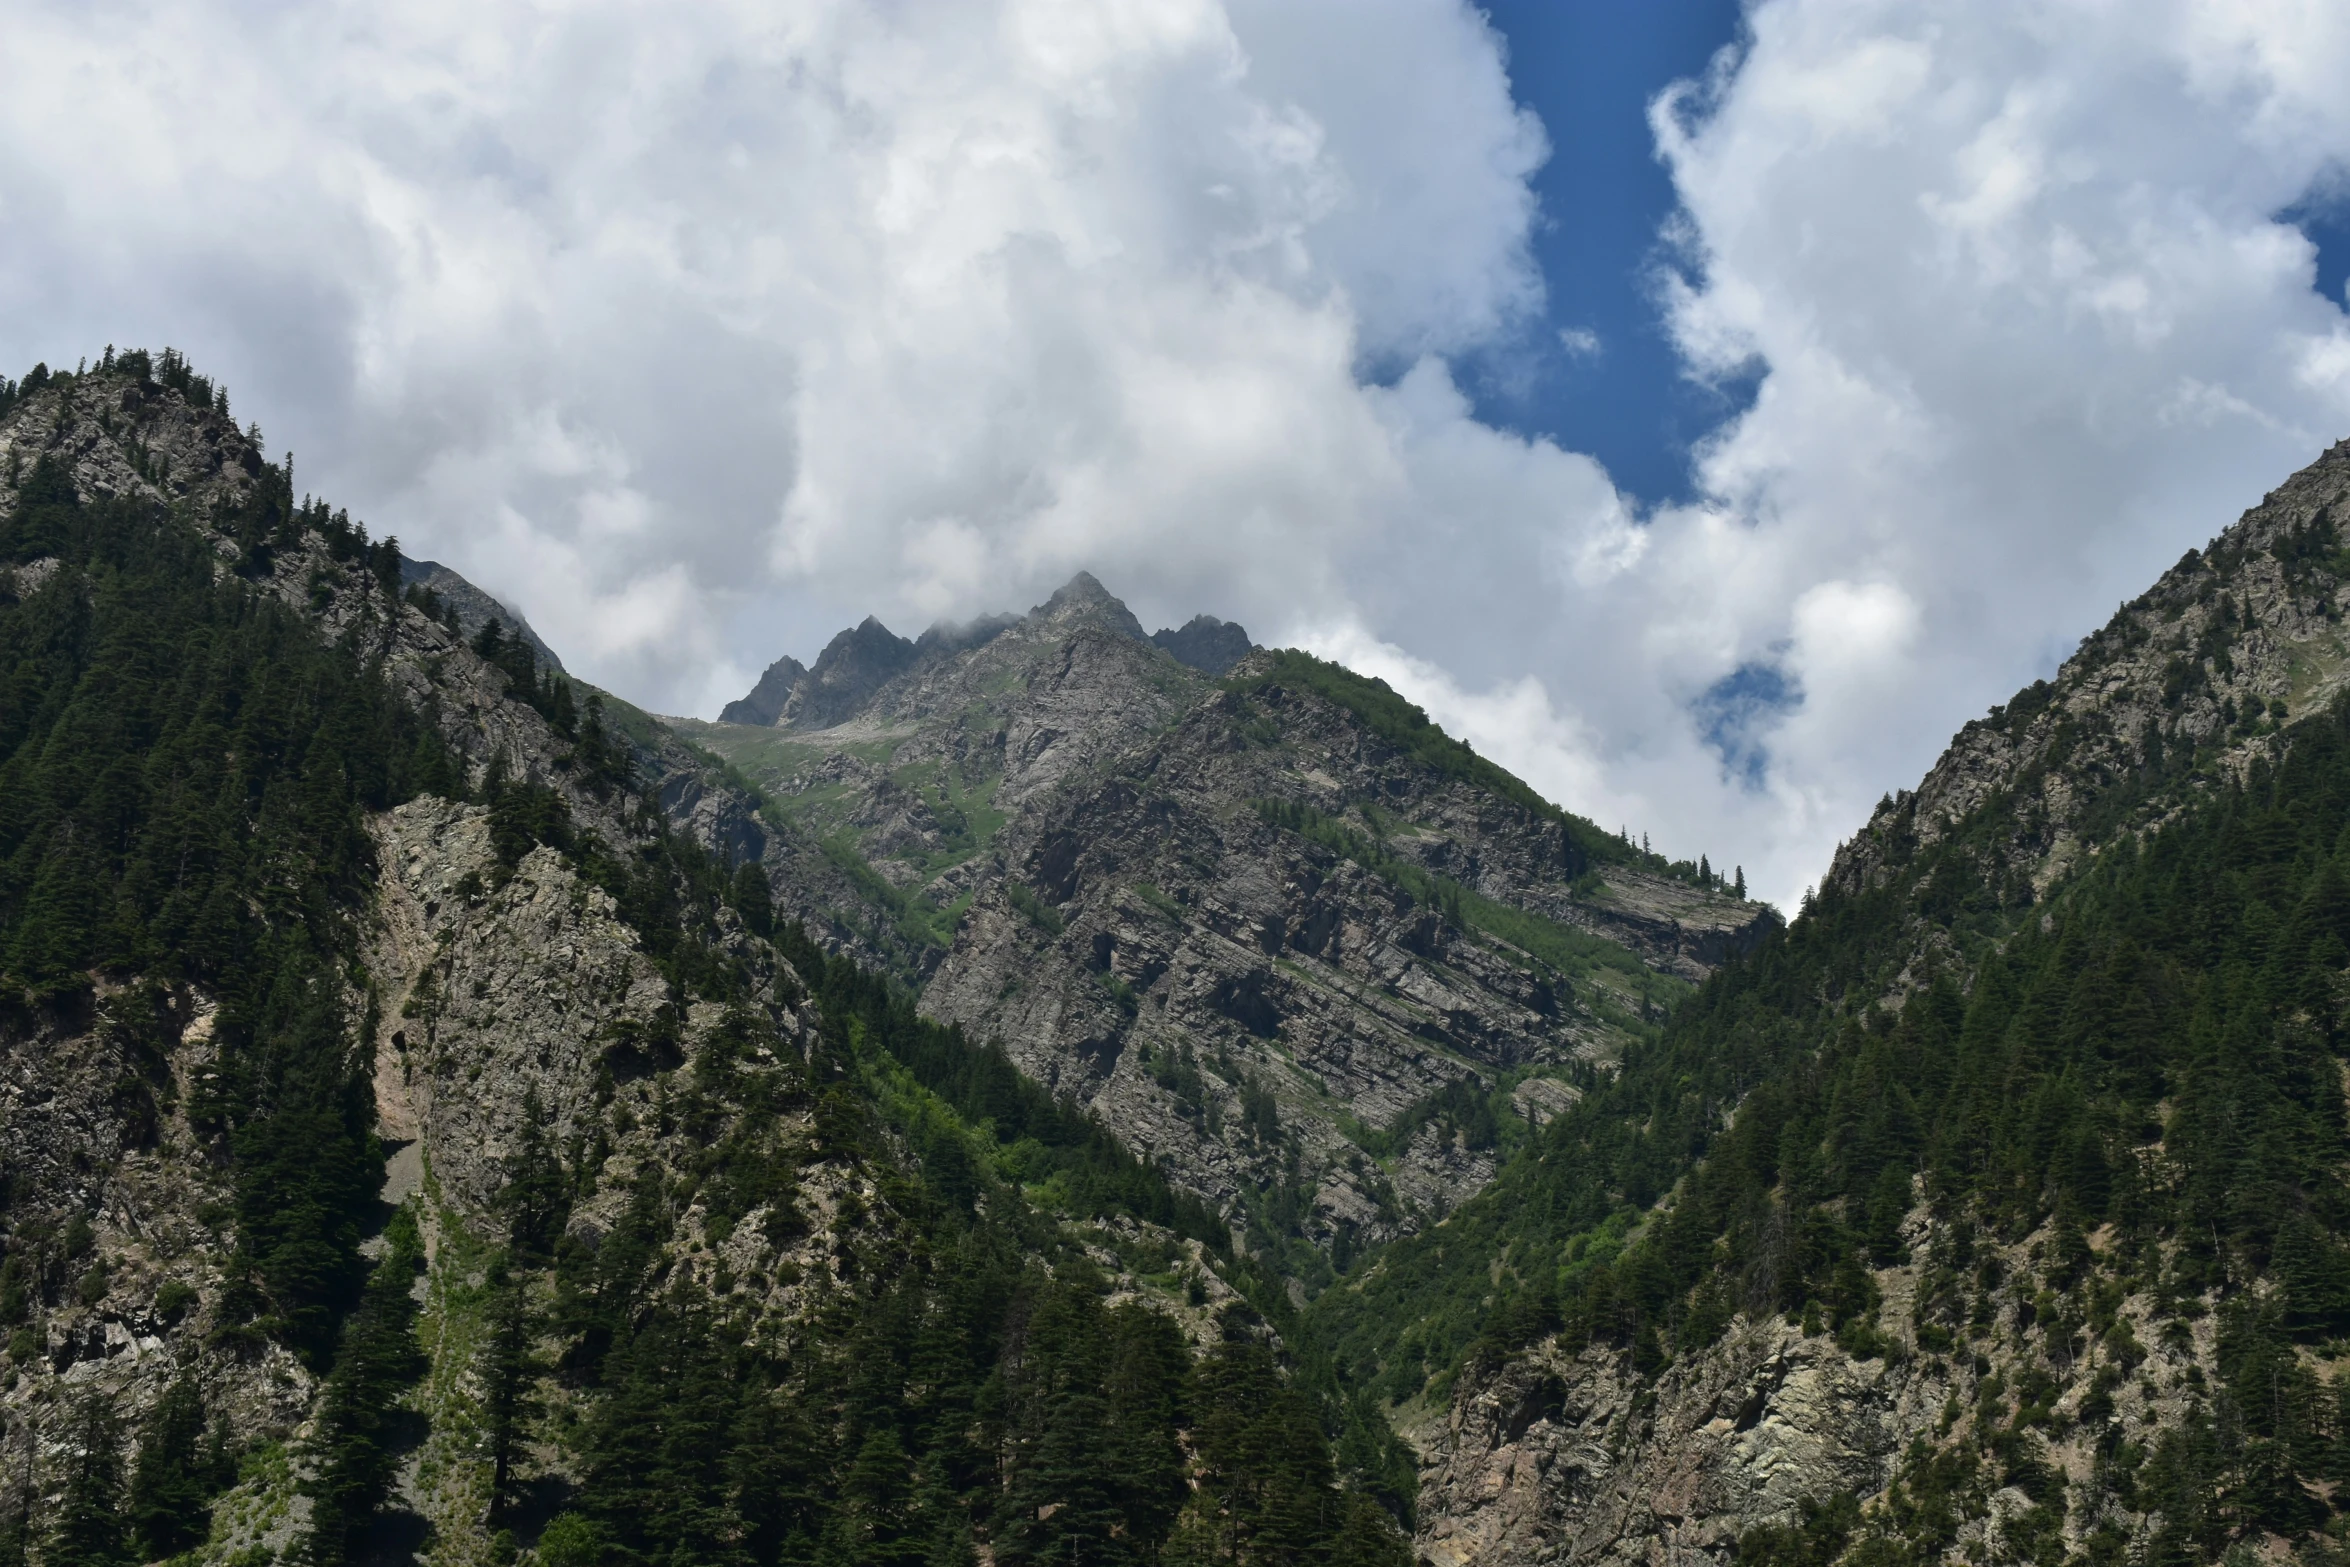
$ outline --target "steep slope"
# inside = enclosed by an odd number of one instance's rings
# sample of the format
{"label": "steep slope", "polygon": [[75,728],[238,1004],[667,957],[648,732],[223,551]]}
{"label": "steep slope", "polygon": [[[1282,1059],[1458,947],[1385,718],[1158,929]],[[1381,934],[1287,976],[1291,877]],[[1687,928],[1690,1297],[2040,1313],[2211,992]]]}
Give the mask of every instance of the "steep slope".
{"label": "steep slope", "polygon": [[[765,798],[774,841],[765,854],[780,911],[823,933],[824,940],[917,982],[935,967],[988,871],[991,844],[1007,817],[1069,776],[1119,753],[1165,725],[1206,688],[1205,679],[1145,643],[1126,608],[1083,574],[1028,615],[933,628],[910,644],[873,621],[836,637],[770,727],[668,720],[677,733],[719,759]],[[807,695],[828,672],[832,680],[821,699]],[[847,692],[858,693],[852,712],[838,710]]]}
{"label": "steep slope", "polygon": [[2350,566],[2333,518],[2350,499],[2350,448],[2337,447],[2119,612],[2059,673],[1963,731],[1918,791],[1887,800],[1792,927],[1722,973],[1449,1223],[1393,1247],[1314,1307],[1349,1376],[1387,1398],[1423,1448],[1420,1555],[1437,1563],[1653,1559],[1659,1552],[1765,1562],[2212,1560],[2236,1547],[2331,1560],[2350,1312],[2343,997],[2350,992],[2350,702],[2342,692]]}
{"label": "steep slope", "polygon": [[1415,1228],[1481,1186],[1524,1124],[1572,1100],[1575,1068],[1609,1063],[1704,967],[1765,929],[1768,912],[1639,866],[1622,844],[1538,803],[1373,684],[1299,655],[1258,655],[1165,733],[1006,826],[998,851],[1007,879],[979,899],[923,998],[926,1011],[1006,1044],[1031,1074],[1092,1105],[1187,1185],[1258,1217],[1270,1228],[1341,1252]]}
{"label": "steep slope", "polygon": [[398,571],[402,586],[424,588],[454,615],[452,629],[469,640],[479,634],[484,623],[496,619],[507,633],[528,646],[541,666],[556,673],[564,672],[560,659],[519,614],[441,563],[402,558]]}
{"label": "steep slope", "polygon": [[[1296,654],[1246,654],[1245,632],[1205,617],[1152,640],[1094,577],[1083,574],[1024,617],[935,629],[909,645],[871,622],[834,640],[816,667],[889,669],[851,714],[790,706],[772,728],[679,724],[768,795],[771,815],[790,823],[768,858],[782,905],[852,950],[900,961],[931,1015],[1003,1043],[1029,1075],[1095,1110],[1185,1186],[1245,1218],[1253,1245],[1317,1286],[1361,1246],[1417,1227],[1481,1186],[1525,1127],[1573,1098],[1572,1073],[1613,1057],[1725,955],[1751,945],[1773,917],[1691,866],[1671,867],[1563,813],[1441,733],[1384,687]],[[862,903],[822,902],[860,869]]]}
{"label": "steep slope", "polygon": [[0,1160],[0,1311],[9,1328],[0,1548],[46,1561],[352,1559],[537,1560],[1082,1559],[1249,1552],[1260,1537],[1337,1562],[1392,1562],[1401,1542],[1359,1484],[1343,1490],[1328,1438],[1345,1420],[1284,1371],[1279,1335],[1227,1278],[1285,1312],[1229,1255],[1224,1228],[1101,1130],[775,915],[747,807],[672,737],[551,672],[496,622],[460,637],[447,596],[401,591],[398,550],[293,492],[175,355],[0,388],[0,671]]}

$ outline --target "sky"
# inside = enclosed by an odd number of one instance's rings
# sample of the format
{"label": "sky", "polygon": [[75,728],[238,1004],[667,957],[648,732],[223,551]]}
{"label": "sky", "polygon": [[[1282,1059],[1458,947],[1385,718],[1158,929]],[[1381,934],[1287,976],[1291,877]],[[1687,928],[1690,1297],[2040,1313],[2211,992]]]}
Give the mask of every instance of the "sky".
{"label": "sky", "polygon": [[297,465],[297,482],[514,603],[584,676],[654,710],[711,715],[781,653],[803,657],[869,612],[900,630],[1030,603],[1089,568],[1156,627],[1206,610],[1382,676],[1549,796],[1674,854],[1743,866],[1758,892],[1791,905],[1883,793],[1913,784],[1961,723],[2057,665],[2093,626],[2350,426],[2350,11],[2318,0],[1683,0],[1678,5],[1517,0],[935,0],[341,4],[15,0],[0,80],[0,366],[71,362],[108,345],[180,346]]}

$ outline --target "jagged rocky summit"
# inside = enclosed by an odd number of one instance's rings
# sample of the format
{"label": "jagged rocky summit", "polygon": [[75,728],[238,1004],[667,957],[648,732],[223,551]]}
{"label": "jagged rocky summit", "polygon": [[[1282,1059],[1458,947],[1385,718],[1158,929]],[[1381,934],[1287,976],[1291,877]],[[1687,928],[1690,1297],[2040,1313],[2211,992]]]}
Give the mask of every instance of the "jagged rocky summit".
{"label": "jagged rocky summit", "polygon": [[[986,616],[964,625],[940,623],[912,642],[894,635],[874,616],[831,639],[812,668],[787,655],[770,666],[749,693],[723,707],[721,723],[816,730],[831,727],[858,713],[884,684],[918,661],[948,658],[978,647],[1021,622],[1017,616]],[[1026,618],[1048,624],[1067,625],[1083,621],[1161,648],[1185,666],[1219,677],[1250,652],[1253,645],[1242,627],[1202,613],[1178,629],[1163,629],[1145,638],[1139,623],[1090,573],[1081,572]]]}

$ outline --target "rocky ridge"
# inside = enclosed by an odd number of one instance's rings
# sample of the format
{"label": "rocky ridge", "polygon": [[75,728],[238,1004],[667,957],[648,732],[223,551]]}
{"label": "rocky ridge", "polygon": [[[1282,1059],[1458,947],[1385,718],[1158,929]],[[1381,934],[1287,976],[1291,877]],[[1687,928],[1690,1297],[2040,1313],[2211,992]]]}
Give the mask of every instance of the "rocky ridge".
{"label": "rocky ridge", "polygon": [[[572,855],[546,843],[502,855],[492,808],[425,795],[370,820],[378,865],[363,957],[347,998],[372,1056],[376,1122],[391,1154],[383,1198],[418,1215],[429,1261],[419,1286],[428,1372],[410,1401],[427,1434],[403,1459],[393,1502],[436,1563],[511,1561],[488,1525],[482,1373],[485,1268],[522,1156],[534,1146],[560,1160],[577,1188],[566,1231],[592,1248],[646,1187],[689,1193],[658,1263],[663,1277],[725,1301],[752,1333],[788,1338],[899,1254],[924,1221],[908,1202],[915,1157],[893,1133],[850,1146],[798,1089],[819,1025],[801,976],[727,906],[716,908],[712,950],[749,985],[730,1008],[691,998]],[[102,977],[83,999],[8,1011],[0,1046],[0,1168],[6,1169],[7,1279],[31,1312],[0,1375],[0,1508],[15,1517],[53,1497],[75,1411],[102,1404],[136,1429],[174,1382],[191,1374],[238,1443],[263,1443],[215,1512],[213,1535],[196,1560],[250,1562],[293,1550],[306,1525],[320,1382],[298,1358],[221,1314],[235,1242],[222,1148],[188,1120],[212,1061],[212,1001],[194,988]],[[275,472],[224,416],[143,375],[105,370],[55,380],[0,417],[0,462],[11,475],[50,453],[86,501],[131,495],[167,504],[213,550],[216,580],[274,597],[366,656],[413,711],[428,714],[476,788],[532,786],[553,796],[580,841],[628,856],[675,829],[723,866],[781,853],[746,795],[675,738],[613,704],[614,732],[659,814],[593,772],[582,745],[518,692],[513,674],[375,574],[385,551],[354,553],[280,513],[263,548],[226,522]],[[1204,1344],[1235,1295],[1198,1244],[1128,1219],[1083,1232],[1118,1301],[1147,1300]],[[717,1219],[703,1182],[712,1140],[751,1135],[740,1105],[782,1094],[787,1109],[743,1154],[789,1165],[787,1189]],[[54,576],[55,560],[15,566],[0,588],[27,595]],[[557,1496],[571,1479],[560,1451],[543,1446],[530,1461]],[[1170,1269],[1153,1285],[1138,1279],[1132,1258]],[[550,1380],[535,1395],[564,1406],[574,1395]]]}
{"label": "rocky ridge", "polygon": [[[767,861],[779,904],[852,949],[889,957],[922,986],[925,1011],[1004,1045],[1028,1074],[1087,1105],[1190,1189],[1221,1203],[1261,1207],[1282,1191],[1287,1237],[1342,1252],[1424,1224],[1492,1177],[1502,1139],[1416,1113],[1447,1092],[1499,1097],[1519,1121],[1572,1094],[1560,1080],[1575,1063],[1606,1063],[1676,992],[1757,938],[1774,916],[1615,846],[1603,879],[1565,819],[1430,768],[1343,705],[1260,680],[1280,660],[1246,650],[1245,632],[1206,616],[1152,639],[1095,577],[1082,573],[1027,615],[933,630],[909,645],[870,622],[833,640],[816,669],[888,669],[854,711],[788,706],[772,727],[672,722],[759,787],[791,833],[777,835]],[[1541,957],[1445,914],[1439,882],[1547,932]],[[1360,864],[1266,815],[1277,804],[1381,846]],[[871,877],[852,903],[827,902],[859,861]]]}
{"label": "rocky ridge", "polygon": [[[2147,1448],[2186,1417],[2215,1370],[2216,1342],[2209,1318],[2187,1336],[2161,1334],[2144,1297],[2120,1301],[2106,1341],[2076,1359],[2072,1325],[2037,1318],[2028,1286],[1991,1292],[1988,1353],[1945,1355],[1920,1339],[1934,1332],[1919,1296],[1935,1264],[1918,1262],[1876,1274],[1893,1340],[1873,1354],[1856,1354],[1827,1333],[1776,1317],[1740,1322],[1711,1350],[1643,1377],[1623,1354],[1596,1347],[1571,1355],[1550,1344],[1464,1379],[1456,1397],[1412,1432],[1425,1452],[1418,1555],[1438,1567],[1493,1563],[1616,1563],[1735,1559],[1743,1536],[1791,1525],[1838,1498],[1879,1499],[1932,1451],[1991,1433],[2006,1403],[2056,1361],[2077,1373],[2050,1409],[2058,1433],[2045,1458],[2064,1482],[2088,1479],[2121,1441]],[[1972,1515],[1957,1534],[1962,1560],[2010,1559],[2037,1500],[2021,1488],[1988,1481],[1955,1500]],[[2000,1253],[2009,1277],[2029,1281],[2052,1240],[2045,1232]],[[1912,1236],[1921,1258],[1946,1258],[1949,1239],[1924,1224],[1913,1215]],[[2099,1398],[2111,1406],[2110,1427],[2092,1409]]]}
{"label": "rocky ridge", "polygon": [[1981,851],[1986,869],[2044,890],[2124,830],[2137,832],[2162,820],[2169,801],[2134,798],[2128,781],[2168,759],[2201,754],[2212,771],[2239,775],[2253,760],[2272,755],[2275,735],[2290,720],[2324,708],[2350,681],[2340,522],[2350,515],[2350,442],[2342,442],[2279,486],[2204,549],[2192,551],[2082,643],[2050,681],[2038,682],[1983,718],[1968,721],[1918,787],[1882,802],[1864,829],[1839,849],[1829,880],[1850,890],[1881,883],[1902,859],[1994,816],[2002,829]]}
{"label": "rocky ridge", "polygon": [[[997,850],[1007,879],[977,901],[923,997],[926,1010],[1007,1045],[1028,1072],[1087,1103],[1191,1186],[1227,1204],[1282,1183],[1310,1194],[1300,1226],[1307,1239],[1354,1248],[1426,1224],[1492,1178],[1498,1139],[1412,1113],[1458,1083],[1510,1093],[1515,1114],[1532,1119],[1572,1063],[1605,1064],[1671,997],[1669,977],[1694,977],[1768,928],[1768,912],[1632,866],[1608,866],[1605,888],[1575,885],[1585,871],[1565,825],[1416,764],[1335,702],[1280,681],[1268,655],[1237,669],[1265,679],[1248,691],[1216,691],[1087,787],[1059,791],[1006,826]],[[1529,918],[1520,945],[1444,908],[1448,887]],[[1393,1154],[1369,1155],[1353,1128],[1404,1127],[1407,1138]],[[1352,856],[1331,845],[1334,827],[1371,851]],[[1284,824],[1283,806],[1321,830],[1320,838]]]}
{"label": "rocky ridge", "polygon": [[[1418,1555],[1429,1564],[1734,1560],[1751,1530],[1788,1536],[1848,1498],[1854,1519],[1915,1519],[1930,1504],[1952,1521],[1954,1561],[2054,1560],[2068,1552],[2145,1550],[2165,1518],[2115,1501],[2112,1474],[2207,1414],[2224,1368],[2216,1316],[2234,1294],[2269,1295],[2273,1279],[2241,1280],[2181,1302],[2157,1278],[2175,1259],[2119,1264],[2090,1325],[2047,1293],[2060,1241],[2049,1226],[1977,1263],[1973,1316],[1951,1310],[1954,1234],[1921,1204],[1905,1222],[1911,1261],[1870,1274],[1884,1336],[1859,1343],[1777,1315],[1742,1312],[1712,1346],[1644,1376],[1629,1349],[1596,1345],[1570,1355],[1553,1342],[1468,1364],[1442,1405],[1398,1411],[1423,1458]],[[1918,787],[1890,796],[1836,856],[1824,890],[1845,897],[1899,894],[1891,958],[1855,980],[1855,1011],[1890,1013],[1934,979],[1969,973],[1969,948],[1955,937],[1946,880],[2014,909],[2061,898],[2107,850],[2142,837],[2280,756],[2285,726],[2334,704],[2350,681],[2350,560],[2336,519],[2350,512],[2350,441],[2332,447],[2092,633],[2056,674],[1964,726]],[[1970,1444],[1998,1452],[2033,1422],[2046,1431],[2040,1458],[2013,1463],[2008,1484],[1953,1458]],[[2158,1139],[2139,1153],[2154,1180],[2176,1182]],[[2292,1554],[2286,1540],[2252,1538],[2270,1560]],[[2329,1375],[2332,1350],[2301,1350],[2305,1363]]]}

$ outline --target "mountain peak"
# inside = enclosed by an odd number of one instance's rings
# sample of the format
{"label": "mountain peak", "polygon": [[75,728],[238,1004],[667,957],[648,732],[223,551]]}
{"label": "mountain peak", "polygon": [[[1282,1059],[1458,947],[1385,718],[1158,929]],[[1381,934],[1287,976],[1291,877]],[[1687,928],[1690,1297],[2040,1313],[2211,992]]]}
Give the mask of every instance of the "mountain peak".
{"label": "mountain peak", "polygon": [[828,643],[812,667],[795,684],[778,716],[799,729],[829,728],[853,715],[880,687],[914,661],[916,644],[891,632],[877,617],[868,615],[856,628],[839,633]]}
{"label": "mountain peak", "polygon": [[786,655],[770,665],[754,688],[744,697],[727,704],[720,714],[720,722],[772,727],[780,719],[792,694],[809,673],[797,659]]}
{"label": "mountain peak", "polygon": [[1253,650],[1253,642],[1242,626],[1205,613],[1196,615],[1180,629],[1162,629],[1151,636],[1150,641],[1170,653],[1179,662],[1212,676],[1222,677]]}
{"label": "mountain peak", "polygon": [[1090,572],[1081,570],[1042,604],[1030,610],[1029,620],[1067,626],[1090,624],[1137,641],[1149,640],[1143,628],[1124,603],[1111,594]]}

